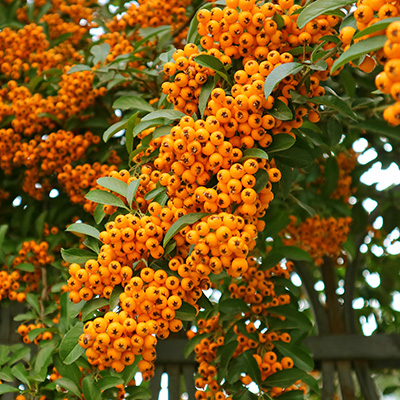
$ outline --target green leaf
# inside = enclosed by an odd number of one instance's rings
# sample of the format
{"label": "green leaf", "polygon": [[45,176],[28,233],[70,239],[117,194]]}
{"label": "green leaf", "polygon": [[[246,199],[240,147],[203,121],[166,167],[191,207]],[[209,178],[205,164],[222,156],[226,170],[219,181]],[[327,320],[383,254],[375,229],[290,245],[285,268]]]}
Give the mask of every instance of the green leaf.
{"label": "green leaf", "polygon": [[23,271],[30,272],[34,272],[35,268],[36,267],[32,264],[28,263],[23,263],[16,266],[14,267],[17,269]]}
{"label": "green leaf", "polygon": [[295,144],[296,140],[296,139],[292,137],[293,136],[287,134],[281,133],[282,134],[277,134],[273,136],[273,140],[271,145],[267,148],[267,150],[269,154],[289,149],[290,148]]}
{"label": "green leaf", "polygon": [[312,164],[314,160],[310,153],[302,149],[296,148],[291,148],[281,152],[275,156],[279,160],[288,165],[294,167],[303,168],[307,167]]}
{"label": "green leaf", "polygon": [[85,349],[81,347],[78,343],[79,336],[83,333],[83,323],[79,321],[76,325],[69,330],[64,337],[61,342],[59,350],[60,357],[64,364],[69,365],[75,362],[83,353]]}
{"label": "green leaf", "polygon": [[11,369],[12,374],[20,381],[29,387],[30,387],[30,383],[29,381],[27,372],[23,364],[21,363],[14,365]]}
{"label": "green leaf", "polygon": [[222,346],[221,345],[220,358],[220,365],[218,369],[218,378],[222,379],[227,375],[229,362],[232,360],[232,357],[234,353],[237,348],[238,344],[237,340],[236,339],[230,341]]}
{"label": "green leaf", "polygon": [[354,34],[353,39],[354,40],[367,35],[377,32],[381,30],[385,30],[391,23],[396,21],[400,21],[400,17],[395,17],[393,18],[388,18],[380,20],[366,28]]}
{"label": "green leaf", "polygon": [[170,120],[174,120],[179,119],[185,116],[187,114],[182,113],[181,111],[168,109],[162,109],[164,110],[159,110],[152,112],[148,114],[144,117],[143,116],[142,121],[147,121],[156,120],[160,118],[162,118]]}
{"label": "green leaf", "polygon": [[82,309],[82,321],[86,321],[88,318],[92,316],[93,312],[97,311],[100,308],[105,306],[109,304],[109,300],[102,298],[96,298],[98,299],[93,299],[86,303]]}
{"label": "green leaf", "polygon": [[115,109],[127,110],[130,109],[136,109],[142,111],[152,112],[154,111],[154,107],[153,107],[146,101],[141,97],[137,96],[127,95],[119,97],[117,100],[115,100],[112,106]]}
{"label": "green leaf", "polygon": [[277,98],[274,102],[274,107],[271,109],[267,112],[275,118],[284,121],[293,119],[293,114],[290,108],[282,101],[278,99]]}
{"label": "green leaf", "polygon": [[316,213],[315,209],[310,206],[307,204],[299,200],[298,198],[291,194],[290,197],[303,209],[312,217],[314,217]]}
{"label": "green leaf", "polygon": [[72,66],[68,71],[67,74],[71,74],[76,72],[87,71],[92,71],[92,68],[87,65],[81,64],[80,64]]}
{"label": "green leaf", "polygon": [[199,106],[200,116],[202,117],[206,108],[211,93],[215,86],[215,82],[213,77],[210,75],[207,79],[206,83],[202,86],[199,97]]}
{"label": "green leaf", "polygon": [[309,102],[329,107],[345,115],[354,120],[358,120],[356,115],[344,100],[337,96],[331,95],[324,95],[326,96],[314,97],[310,99],[309,98]]}
{"label": "green leaf", "polygon": [[90,225],[83,223],[76,223],[69,225],[66,230],[66,231],[70,232],[74,232],[86,235],[92,237],[96,239],[99,239],[100,232],[94,227]]}
{"label": "green leaf", "polygon": [[123,196],[124,197],[126,197],[127,193],[127,185],[125,182],[113,177],[102,177],[98,179],[97,178],[97,183],[101,186],[112,191],[117,193]]}
{"label": "green leaf", "polygon": [[123,208],[129,210],[129,209],[120,198],[119,198],[113,194],[102,190],[95,189],[90,191],[86,194],[85,198],[99,204],[109,205],[118,207]]}
{"label": "green leaf", "polygon": [[103,391],[117,386],[118,385],[124,384],[124,380],[121,377],[117,376],[106,376],[108,377],[101,378],[96,384],[101,391]]}
{"label": "green leaf", "polygon": [[386,34],[381,36],[377,36],[366,39],[351,45],[349,49],[344,52],[333,64],[330,72],[332,73],[347,63],[367,54],[373,51],[376,51],[382,48],[385,43],[387,39]]}
{"label": "green leaf", "polygon": [[255,159],[259,158],[268,160],[269,158],[268,154],[263,150],[258,148],[250,148],[252,149],[248,149],[244,150],[243,155],[243,157],[238,161],[240,162],[244,161],[248,159]]}
{"label": "green leaf", "polygon": [[333,147],[338,144],[342,136],[343,132],[343,128],[340,122],[333,116],[331,116],[328,121],[327,126],[327,131],[329,138],[329,143],[331,147]]}
{"label": "green leaf", "polygon": [[61,249],[61,255],[63,259],[69,263],[73,263],[82,264],[91,259],[93,259],[97,260],[97,256],[98,255],[93,252],[87,250],[73,248],[69,249]]}
{"label": "green leaf", "polygon": [[109,54],[110,49],[110,45],[109,44],[104,42],[98,45],[94,45],[90,50],[90,53],[94,56],[93,61],[93,65],[95,65],[99,62],[104,63],[108,54]]}
{"label": "green leaf", "polygon": [[58,372],[61,376],[67,376],[71,380],[78,386],[80,385],[80,381],[82,377],[82,374],[76,362],[70,365],[66,366],[62,361],[58,353],[56,353],[53,358],[54,364]]}
{"label": "green leaf", "polygon": [[106,215],[103,209],[103,205],[101,204],[97,204],[95,208],[95,210],[93,215],[95,222],[95,223],[99,225],[101,223],[105,216]]}
{"label": "green leaf", "polygon": [[228,299],[219,303],[219,311],[226,314],[232,314],[232,317],[237,314],[240,313],[245,312],[243,313],[249,312],[249,308],[247,304],[241,299]]}
{"label": "green leaf", "polygon": [[357,125],[351,125],[350,128],[355,128],[361,130],[365,130],[368,132],[375,133],[393,140],[398,141],[400,140],[400,137],[398,127],[394,127],[388,126],[386,122],[382,120],[370,119],[363,122],[358,122]]}
{"label": "green leaf", "polygon": [[277,372],[271,375],[263,382],[263,386],[272,387],[280,387],[285,388],[290,386],[298,380],[302,380],[308,374],[296,368],[291,369],[286,369],[281,371],[277,371]]}
{"label": "green leaf", "polygon": [[152,395],[149,389],[141,386],[128,386],[125,390],[129,394],[127,398],[127,399],[132,400],[150,400],[152,399]]}
{"label": "green leaf", "polygon": [[131,182],[130,183],[127,189],[127,196],[126,196],[128,204],[131,207],[138,189],[140,185],[141,181],[140,179],[136,179]]}
{"label": "green leaf", "polygon": [[36,294],[32,293],[27,293],[26,297],[26,301],[34,310],[37,314],[38,316],[40,313],[40,308],[39,304],[38,297]]}
{"label": "green leaf", "polygon": [[312,356],[306,351],[297,343],[295,344],[282,342],[280,341],[275,341],[274,344],[281,354],[286,357],[290,357],[293,361],[296,367],[307,372],[311,372],[314,368],[314,362]]}
{"label": "green leaf", "polygon": [[151,127],[153,127],[159,125],[164,125],[164,119],[162,118],[156,118],[158,119],[150,120],[145,120],[144,122],[142,118],[142,121],[138,124],[136,125],[133,132],[133,136],[135,137],[140,133],[145,130]]}
{"label": "green leaf", "polygon": [[124,291],[122,286],[120,285],[114,287],[110,297],[109,304],[110,302],[110,310],[112,310],[118,305],[120,300],[119,299],[120,294]]}
{"label": "green leaf", "polygon": [[232,78],[228,74],[222,62],[217,58],[213,56],[205,54],[201,54],[197,56],[196,56],[194,61],[198,64],[204,67],[209,68],[213,70],[221,77],[226,81],[231,84],[232,82]]}
{"label": "green leaf", "polygon": [[183,300],[182,305],[179,309],[175,311],[175,318],[179,319],[182,321],[192,321],[195,319],[196,315],[197,312],[195,307],[188,303],[184,301]]}
{"label": "green leaf", "polygon": [[134,138],[133,134],[135,126],[136,126],[138,118],[138,112],[129,117],[125,134],[126,143],[125,144],[128,154],[132,153],[133,148]]}
{"label": "green leaf", "polygon": [[8,228],[8,225],[7,225],[3,224],[5,225],[0,225],[0,248],[2,248],[6,232]]}
{"label": "green leaf", "polygon": [[42,333],[48,331],[48,328],[38,328],[34,329],[28,333],[28,338],[32,341]]}
{"label": "green leaf", "polygon": [[2,383],[0,386],[0,395],[7,393],[17,392],[21,391],[19,389],[7,384]]}
{"label": "green leaf", "polygon": [[279,247],[275,250],[282,251],[283,254],[285,258],[296,261],[303,261],[312,262],[312,258],[308,252],[295,246],[281,246],[283,247]]}
{"label": "green leaf", "polygon": [[157,127],[153,132],[153,139],[154,139],[170,134],[172,127],[170,126],[160,126],[162,127]]}
{"label": "green leaf", "polygon": [[83,378],[82,383],[82,389],[85,400],[96,400],[101,399],[101,392],[97,384],[94,380],[92,375],[88,375]]}
{"label": "green leaf", "polygon": [[[72,32],[69,32],[62,34],[55,39],[51,41],[50,42],[50,47],[54,48],[74,35],[74,33]],[[52,6],[49,4],[48,4],[48,5]]]}
{"label": "green leaf", "polygon": [[159,194],[162,193],[166,191],[166,188],[164,187],[158,187],[160,188],[156,188],[147,193],[144,197],[145,200],[148,201],[152,199]]}
{"label": "green leaf", "polygon": [[327,14],[331,11],[337,10],[344,7],[348,5],[352,5],[355,1],[347,0],[318,0],[311,3],[301,11],[297,20],[297,26],[301,29],[309,22],[315,18],[321,15]]}
{"label": "green leaf", "polygon": [[71,380],[67,378],[60,378],[55,381],[55,383],[58,385],[67,390],[71,393],[75,395],[79,398],[81,398],[81,394],[79,389],[77,385]]}
{"label": "green leaf", "polygon": [[267,171],[263,169],[259,169],[256,173],[255,176],[256,180],[256,184],[254,185],[253,189],[258,193],[265,188],[269,180],[269,175]]}
{"label": "green leaf", "polygon": [[276,85],[282,81],[286,77],[290,75],[295,75],[303,69],[303,65],[297,62],[292,62],[283,64],[282,64],[274,68],[270,74],[266,78],[264,85],[264,93],[266,100],[273,91]]}
{"label": "green leaf", "polygon": [[[277,314],[285,317],[289,320],[296,323],[298,329],[301,329],[308,332],[312,329],[312,324],[309,319],[305,315],[305,314],[301,312],[292,305],[284,305],[282,306],[278,306],[270,308],[269,311],[273,314]],[[269,318],[269,321],[272,328],[274,323],[273,318]],[[277,322],[279,323],[279,319]]]}
{"label": "green leaf", "polygon": [[110,126],[103,134],[103,138],[104,142],[106,142],[113,136],[117,133],[127,128],[128,122],[128,120],[122,120]]}
{"label": "green leaf", "polygon": [[44,225],[47,215],[47,211],[44,211],[39,215],[35,221],[35,230],[38,236],[41,237],[43,233],[43,229]]}
{"label": "green leaf", "polygon": [[252,354],[252,353],[251,349],[250,351],[246,351],[240,355],[241,360],[242,364],[246,366],[246,368],[245,372],[252,378],[255,383],[259,385],[261,381],[261,372],[259,367],[255,359]]}
{"label": "green leaf", "polygon": [[27,357],[30,353],[30,349],[28,347],[24,347],[19,349],[13,354],[8,362],[9,367],[10,366],[18,361]]}
{"label": "green leaf", "polygon": [[279,399],[282,400],[304,400],[304,393],[300,390],[290,390],[292,391],[288,391],[280,395],[279,394]]}
{"label": "green leaf", "polygon": [[326,161],[324,171],[324,183],[323,192],[325,196],[329,197],[334,191],[336,189],[339,177],[339,169],[336,157],[329,157]]}
{"label": "green leaf", "polygon": [[8,356],[10,352],[10,348],[9,347],[4,345],[0,345],[0,366],[1,366],[6,363],[9,359],[10,357]]}
{"label": "green leaf", "polygon": [[196,334],[193,338],[188,341],[186,345],[184,350],[184,354],[185,358],[188,358],[192,352],[193,352],[196,345],[200,343],[202,339],[211,337],[211,333],[203,333],[201,334]]}
{"label": "green leaf", "polygon": [[34,368],[34,372],[42,376],[44,375],[43,380],[45,379],[45,376],[53,355],[54,350],[57,344],[53,343],[48,343],[43,347],[41,348],[36,357]]}
{"label": "green leaf", "polygon": [[11,368],[7,366],[7,367],[2,368],[0,372],[0,380],[8,382],[12,382],[14,381],[14,377],[11,371]]}
{"label": "green leaf", "polygon": [[207,213],[191,213],[186,215],[185,215],[180,218],[175,222],[172,225],[167,232],[164,238],[163,245],[164,248],[173,237],[174,236],[181,230],[187,226],[193,224],[198,221],[202,218],[211,214]]}

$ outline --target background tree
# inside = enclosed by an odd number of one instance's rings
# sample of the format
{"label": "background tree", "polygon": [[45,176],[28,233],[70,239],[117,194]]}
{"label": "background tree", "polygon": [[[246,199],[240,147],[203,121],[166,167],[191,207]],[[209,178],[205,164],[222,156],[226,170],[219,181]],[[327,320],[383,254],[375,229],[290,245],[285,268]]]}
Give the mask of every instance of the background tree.
{"label": "background tree", "polygon": [[[355,4],[351,1],[278,1],[232,0],[211,2],[142,0],[138,2],[44,1],[4,1],[0,3],[0,165],[1,183],[0,272],[2,312],[14,302],[21,303],[14,316],[23,343],[0,346],[0,394],[15,393],[17,399],[112,398],[152,398],[147,383],[154,375],[158,342],[178,334],[183,328],[190,339],[184,353],[195,353],[198,369],[195,379],[196,399],[271,399],[333,398],[338,392],[346,399],[377,399],[382,389],[393,393],[397,387],[377,388],[366,363],[322,361],[320,385],[314,378],[312,354],[302,343],[308,335],[362,334],[362,322],[374,316],[377,332],[392,333],[398,326],[393,300],[399,279],[396,261],[398,232],[398,190],[385,190],[362,183],[371,165],[376,161],[398,173],[398,127],[400,123],[399,1],[368,0]],[[358,151],[375,156],[362,163]],[[365,307],[354,309],[354,299],[362,300]],[[380,278],[380,284],[371,284],[371,275]],[[298,299],[306,310],[298,312]],[[293,285],[300,277],[302,289]]]}

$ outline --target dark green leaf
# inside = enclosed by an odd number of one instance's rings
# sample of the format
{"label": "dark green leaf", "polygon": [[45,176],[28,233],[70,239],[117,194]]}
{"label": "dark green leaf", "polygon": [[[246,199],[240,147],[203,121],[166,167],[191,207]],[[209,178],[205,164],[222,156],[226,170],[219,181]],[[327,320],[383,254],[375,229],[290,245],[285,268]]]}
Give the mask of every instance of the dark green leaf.
{"label": "dark green leaf", "polygon": [[267,148],[267,150],[269,154],[289,149],[290,148],[295,144],[296,140],[295,138],[294,138],[290,135],[282,133],[283,134],[277,134],[273,136],[273,140],[271,145]]}
{"label": "dark green leaf", "polygon": [[211,93],[215,86],[214,78],[210,75],[207,79],[206,83],[202,86],[199,97],[199,106],[200,116],[203,116]]}
{"label": "dark green leaf", "polygon": [[83,322],[78,322],[74,327],[69,330],[61,342],[59,351],[60,357],[64,364],[69,365],[75,362],[83,353],[86,350],[78,344],[79,335],[83,334]]}
{"label": "dark green leaf", "polygon": [[[270,308],[270,312],[273,314],[277,314],[285,317],[289,320],[295,322],[298,328],[308,332],[312,327],[310,320],[306,316],[291,305],[285,305],[283,306],[278,306]],[[273,322],[271,319],[271,325],[273,328]]]}
{"label": "dark green leaf", "polygon": [[342,136],[343,132],[343,128],[340,122],[333,116],[331,116],[328,121],[327,126],[327,130],[329,137],[330,146],[333,147],[338,144]]}
{"label": "dark green leaf", "polygon": [[125,144],[128,154],[132,153],[133,148],[134,136],[133,137],[134,128],[136,125],[138,118],[138,112],[129,117],[125,134],[126,143]]}
{"label": "dark green leaf", "polygon": [[274,102],[274,107],[271,109],[267,112],[275,118],[284,121],[293,119],[293,114],[290,108],[282,101],[278,99],[277,98]]}
{"label": "dark green leaf", "polygon": [[34,329],[28,333],[28,338],[32,341],[42,333],[48,331],[48,328],[38,328]]}
{"label": "dark green leaf", "polygon": [[[386,34],[381,36],[377,36],[366,39],[351,45],[349,49],[344,52],[333,64],[331,68],[331,73],[335,72],[338,69],[349,62],[361,57],[373,51],[376,51],[382,48],[385,43],[387,39]],[[320,0],[318,1],[324,1]]]}
{"label": "dark green leaf", "polygon": [[258,193],[265,188],[269,180],[269,176],[267,171],[263,169],[259,169],[256,173],[255,176],[256,180],[256,184],[254,185],[253,189]]}
{"label": "dark green leaf", "polygon": [[154,139],[167,135],[169,135],[171,131],[172,127],[170,126],[162,126],[156,128],[153,133],[153,137]]}
{"label": "dark green leaf", "polygon": [[295,167],[303,168],[307,167],[312,164],[314,160],[310,153],[304,150],[297,148],[292,148],[278,153],[275,157],[284,163],[290,166]]}
{"label": "dark green leaf", "polygon": [[110,126],[103,134],[103,138],[104,142],[106,142],[113,136],[117,133],[121,131],[126,129],[128,124],[128,120],[122,120]]}
{"label": "dark green leaf", "polygon": [[363,122],[358,122],[357,125],[352,125],[349,127],[364,130],[368,132],[375,133],[399,142],[400,138],[398,127],[394,127],[388,126],[388,124],[382,120],[370,119]]}
{"label": "dark green leaf", "polygon": [[96,239],[99,239],[100,232],[94,227],[90,225],[88,225],[84,223],[75,223],[70,225],[69,225],[66,230],[66,231],[70,232],[74,232],[86,235],[92,237]]}
{"label": "dark green leaf", "polygon": [[179,309],[175,311],[175,316],[176,318],[181,320],[182,321],[192,321],[195,319],[196,315],[197,312],[195,307],[188,303],[184,301],[183,300],[182,305]]}
{"label": "dark green leaf", "polygon": [[336,189],[339,177],[339,169],[336,157],[329,157],[326,161],[325,165],[324,174],[324,181],[325,179],[323,190],[325,196],[329,197],[334,191]]}
{"label": "dark green leaf", "polygon": [[126,388],[126,392],[129,393],[127,399],[132,400],[150,400],[152,399],[152,395],[149,389],[141,386],[129,386]]}
{"label": "dark green leaf", "polygon": [[35,230],[38,236],[41,237],[43,233],[44,224],[47,216],[47,211],[43,211],[36,219],[35,222]]}
{"label": "dark green leaf", "polygon": [[164,248],[173,237],[174,236],[181,230],[187,226],[193,224],[198,221],[202,218],[211,214],[207,213],[191,213],[186,215],[185,215],[180,218],[175,222],[172,225],[167,232],[164,238],[163,245]]}
{"label": "dark green leaf", "polygon": [[123,181],[119,179],[112,177],[102,177],[98,179],[97,180],[97,184],[98,184],[103,187],[119,194],[126,198],[127,194],[127,184]]}
{"label": "dark green leaf", "polygon": [[312,259],[308,252],[295,246],[284,246],[276,249],[276,250],[281,251],[284,255],[285,258],[296,261],[305,261],[312,262]]}
{"label": "dark green leaf", "polygon": [[259,367],[255,359],[252,354],[252,353],[251,349],[250,351],[246,351],[240,355],[240,357],[242,362],[246,367],[244,372],[246,372],[252,379],[255,383],[259,385],[261,380],[261,372]]}
{"label": "dark green leaf", "polygon": [[[68,32],[63,34],[62,34],[55,39],[50,42],[50,47],[55,47],[64,42],[68,39],[74,35],[74,33],[72,32]],[[48,4],[46,5],[50,5],[50,6],[52,5]]]}
{"label": "dark green leaf", "polygon": [[200,65],[204,67],[209,68],[213,70],[220,76],[229,83],[233,83],[231,78],[228,74],[222,62],[217,58],[213,56],[205,54],[201,54],[195,57],[195,62]]}
{"label": "dark green leaf", "polygon": [[241,299],[228,299],[219,303],[219,311],[226,314],[232,314],[232,318],[233,316],[239,313],[245,312],[249,312],[249,308],[247,304]]}
{"label": "dark green leaf", "polygon": [[297,20],[297,26],[301,29],[309,22],[318,16],[323,15],[329,12],[337,10],[346,6],[355,3],[350,0],[318,0],[311,3],[306,7],[302,9]]}
{"label": "dark green leaf", "polygon": [[279,399],[282,400],[304,400],[304,393],[300,390],[290,390],[292,391],[288,391],[280,395],[279,394]]}
{"label": "dark green leaf", "polygon": [[282,81],[286,77],[290,75],[294,75],[301,71],[304,66],[297,62],[292,62],[290,63],[285,63],[275,67],[272,71],[267,77],[264,84],[264,93],[266,100],[273,91],[276,85]]}
{"label": "dark green leaf", "polygon": [[232,360],[232,357],[234,353],[238,346],[238,343],[236,339],[230,341],[222,346],[221,346],[219,354],[220,354],[220,366],[218,369],[218,378],[222,378],[223,379],[227,374],[229,362]]}
{"label": "dark green leaf", "polygon": [[280,387],[285,388],[290,386],[298,380],[302,380],[307,375],[305,372],[295,368],[290,369],[286,369],[281,371],[277,371],[277,372],[271,375],[263,382],[263,386],[272,387]]}
{"label": "dark green leaf", "polygon": [[310,206],[307,204],[301,201],[296,197],[293,195],[289,196],[303,209],[312,217],[314,217],[316,213],[315,209]]}
{"label": "dark green leaf", "polygon": [[11,368],[7,366],[7,367],[2,368],[0,372],[0,380],[8,382],[13,382],[14,378],[14,377],[11,371]]}
{"label": "dark green leaf", "polygon": [[97,259],[97,255],[93,252],[86,250],[85,250],[73,248],[69,249],[61,249],[61,255],[63,259],[69,263],[73,263],[82,264],[91,259]]}
{"label": "dark green leaf", "polygon": [[314,97],[308,100],[312,103],[323,105],[341,113],[345,115],[354,120],[357,120],[357,117],[346,102],[338,96],[329,95],[325,95],[327,96]]}
{"label": "dark green leaf", "polygon": [[306,351],[298,344],[287,343],[279,341],[275,341],[274,344],[281,354],[286,357],[290,357],[293,361],[296,367],[307,372],[311,372],[314,368],[314,362],[312,356]]}
{"label": "dark green leaf", "polygon": [[263,150],[258,148],[250,148],[252,149],[248,149],[244,150],[243,155],[243,157],[238,161],[240,162],[244,161],[248,159],[255,159],[259,158],[268,160],[269,158],[268,154]]}
{"label": "dark green leaf", "polygon": [[89,200],[99,204],[109,205],[123,208],[129,210],[129,209],[120,198],[119,198],[113,194],[102,190],[95,189],[88,192],[85,197]]}

